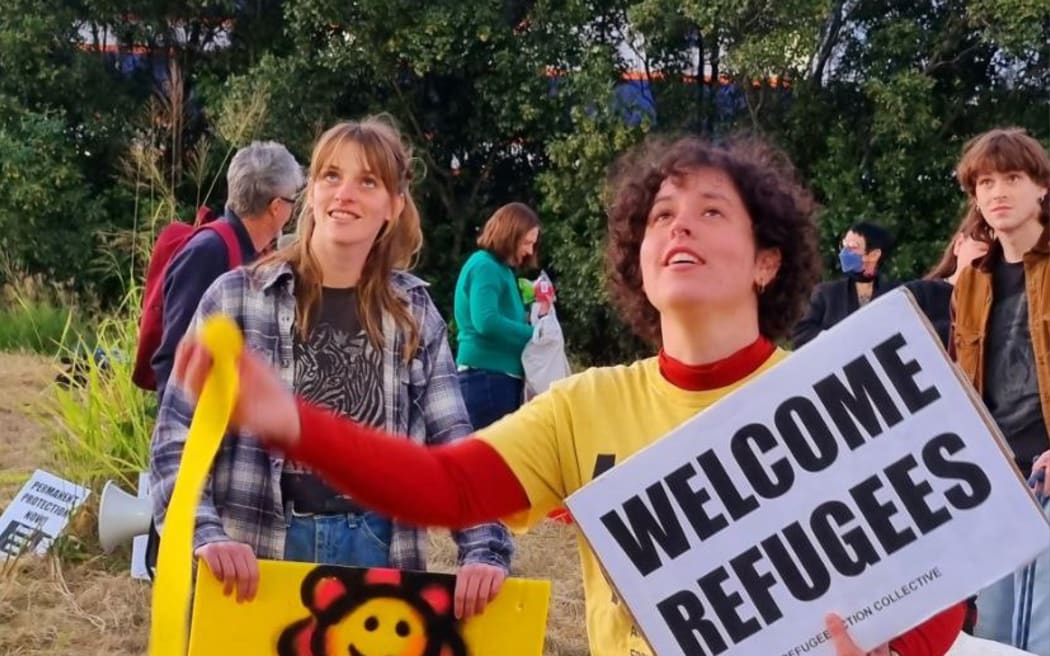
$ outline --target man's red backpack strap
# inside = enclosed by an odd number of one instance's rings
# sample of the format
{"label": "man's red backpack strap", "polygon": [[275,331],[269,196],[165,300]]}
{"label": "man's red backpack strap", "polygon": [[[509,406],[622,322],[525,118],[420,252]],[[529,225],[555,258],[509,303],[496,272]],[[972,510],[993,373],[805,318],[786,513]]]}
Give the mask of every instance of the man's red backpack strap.
{"label": "man's red backpack strap", "polygon": [[197,228],[194,232],[205,229],[209,229],[218,233],[223,240],[226,247],[227,257],[227,269],[230,270],[241,266],[242,262],[242,253],[240,243],[237,235],[232,224],[224,222],[216,222],[203,225]]}
{"label": "man's red backpack strap", "polygon": [[156,240],[147,269],[143,299],[143,308],[139,329],[135,363],[132,379],[135,384],[144,390],[156,390],[156,381],[151,361],[163,338],[164,292],[164,280],[167,267],[178,252],[201,230],[215,231],[223,239],[227,254],[227,269],[234,269],[242,264],[243,256],[237,234],[232,224],[213,220],[217,217],[203,206],[197,213],[195,226],[176,221],[162,229]]}

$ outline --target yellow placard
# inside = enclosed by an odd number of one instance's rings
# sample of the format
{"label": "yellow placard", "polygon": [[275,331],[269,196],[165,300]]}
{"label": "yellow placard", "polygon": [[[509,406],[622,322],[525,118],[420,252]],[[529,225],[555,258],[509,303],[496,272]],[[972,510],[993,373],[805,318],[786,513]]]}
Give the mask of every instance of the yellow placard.
{"label": "yellow placard", "polygon": [[202,561],[198,574],[191,633],[187,639],[192,580],[192,541],[197,506],[217,451],[228,426],[239,387],[237,361],[243,348],[243,338],[235,322],[224,316],[212,316],[201,327],[201,340],[213,359],[213,368],[206,379],[189,429],[160,544],[153,595],[149,656],[186,656],[189,643],[189,656],[392,656],[541,656],[551,587],[548,582],[509,579],[483,614],[460,624],[452,617],[454,575],[324,566],[305,563],[260,561],[259,593],[252,602],[237,603],[235,597],[223,595],[222,586]]}
{"label": "yellow placard", "polygon": [[238,388],[237,362],[243,347],[243,338],[235,322],[225,316],[213,316],[201,326],[201,341],[213,358],[213,366],[203,386],[187,436],[176,482],[166,515],[160,542],[152,600],[152,612],[149,650],[150,656],[185,656],[187,640],[186,633],[192,581],[192,544],[196,510],[214,458],[230,420]]}
{"label": "yellow placard", "polygon": [[222,583],[201,563],[196,590],[189,656],[379,656],[542,656],[550,593],[548,582],[508,578],[496,599],[478,616],[459,624],[452,618],[454,575],[328,566],[292,562],[260,561],[259,591],[254,601],[238,603],[235,595],[224,596]]}

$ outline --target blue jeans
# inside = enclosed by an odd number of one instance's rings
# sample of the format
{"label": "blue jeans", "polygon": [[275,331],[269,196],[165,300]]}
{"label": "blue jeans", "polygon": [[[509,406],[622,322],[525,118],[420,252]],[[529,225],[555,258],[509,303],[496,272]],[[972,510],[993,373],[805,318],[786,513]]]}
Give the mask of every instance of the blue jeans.
{"label": "blue jeans", "polygon": [[361,514],[319,515],[297,513],[286,511],[287,530],[284,559],[290,561],[362,567],[389,567],[389,547],[392,529],[390,520],[370,512]]}
{"label": "blue jeans", "polygon": [[[975,636],[1010,645],[1043,656],[1050,656],[1050,547],[1039,555],[1035,560],[980,592],[977,598],[977,622],[975,630]],[[1050,513],[1050,497],[1041,497],[1044,512]]]}
{"label": "blue jeans", "polygon": [[516,410],[521,406],[524,392],[524,380],[507,375],[478,369],[470,369],[459,372],[459,382],[462,394],[474,429],[484,428],[504,416]]}

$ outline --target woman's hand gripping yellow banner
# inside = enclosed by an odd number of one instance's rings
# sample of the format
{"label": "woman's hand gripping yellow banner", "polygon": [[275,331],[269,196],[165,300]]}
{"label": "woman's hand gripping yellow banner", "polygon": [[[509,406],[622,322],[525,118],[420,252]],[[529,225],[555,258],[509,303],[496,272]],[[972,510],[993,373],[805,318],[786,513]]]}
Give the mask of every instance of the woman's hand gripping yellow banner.
{"label": "woman's hand gripping yellow banner", "polygon": [[167,512],[160,544],[152,604],[152,616],[149,649],[150,656],[186,656],[192,579],[193,541],[196,509],[215,456],[231,418],[239,386],[238,362],[243,346],[243,338],[236,323],[224,316],[215,316],[206,320],[200,330],[201,340],[213,359],[213,366],[204,384],[188,433],[175,487]]}

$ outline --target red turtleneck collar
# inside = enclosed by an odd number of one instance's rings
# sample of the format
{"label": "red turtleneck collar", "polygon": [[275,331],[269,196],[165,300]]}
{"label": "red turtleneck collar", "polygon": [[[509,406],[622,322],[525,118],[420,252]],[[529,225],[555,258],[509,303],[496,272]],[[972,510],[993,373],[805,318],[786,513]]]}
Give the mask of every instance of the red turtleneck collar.
{"label": "red turtleneck collar", "polygon": [[717,362],[700,365],[688,365],[672,358],[661,348],[659,355],[659,369],[664,378],[676,387],[690,391],[700,391],[720,388],[733,384],[757,370],[770,356],[775,350],[775,345],[764,337],[760,336],[754,343]]}

